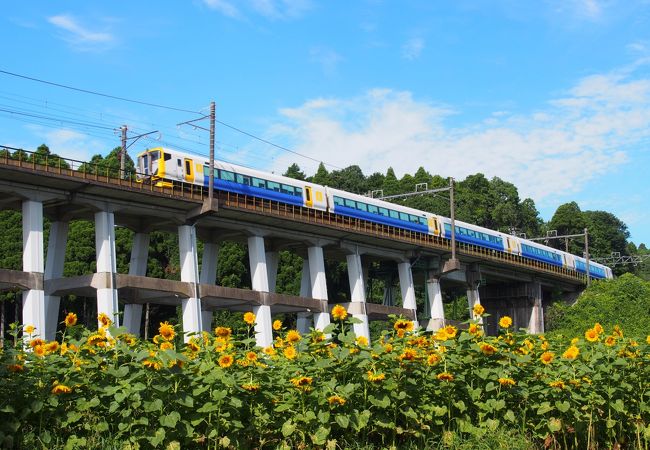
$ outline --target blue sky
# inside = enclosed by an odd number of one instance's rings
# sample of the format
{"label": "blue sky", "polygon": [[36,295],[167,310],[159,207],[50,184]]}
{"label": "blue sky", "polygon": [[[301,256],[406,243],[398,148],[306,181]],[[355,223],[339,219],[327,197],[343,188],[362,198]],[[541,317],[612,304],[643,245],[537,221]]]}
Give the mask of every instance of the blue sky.
{"label": "blue sky", "polygon": [[[107,94],[204,113],[211,100],[216,101],[218,120],[310,157],[295,156],[218,124],[217,128],[217,157],[264,170],[282,171],[295,161],[310,175],[322,159],[332,169],[358,163],[367,174],[393,167],[399,176],[423,166],[431,173],[460,178],[479,171],[515,183],[522,197],[533,198],[546,221],[563,202],[576,200],[582,209],[611,211],[628,224],[634,243],[650,242],[650,190],[646,176],[650,165],[650,1],[561,0],[425,1],[210,0],[141,2],[72,2],[37,0],[7,3],[0,21],[0,70]],[[119,135],[112,130],[126,123],[133,134],[159,130],[158,140],[140,139],[130,149],[131,154],[153,145],[166,145],[207,155],[208,133],[175,124],[197,118],[198,114],[153,107],[72,91],[0,73],[0,144],[31,149],[44,142],[60,155],[83,160],[119,145]]]}

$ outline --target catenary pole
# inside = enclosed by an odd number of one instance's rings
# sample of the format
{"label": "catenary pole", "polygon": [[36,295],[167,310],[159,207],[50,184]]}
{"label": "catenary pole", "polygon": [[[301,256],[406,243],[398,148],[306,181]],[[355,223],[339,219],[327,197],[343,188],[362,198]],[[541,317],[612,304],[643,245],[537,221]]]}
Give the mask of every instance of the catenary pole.
{"label": "catenary pole", "polygon": [[215,122],[216,120],[215,103],[213,100],[210,104],[210,137],[209,144],[210,148],[209,163],[209,190],[208,188],[209,204],[212,208],[213,197],[214,183],[214,168],[215,150],[214,146],[215,142]]}
{"label": "catenary pole", "polygon": [[121,140],[120,163],[120,171],[119,178],[124,180],[125,176],[125,165],[127,146],[126,148],[127,136],[127,129],[128,131],[127,125],[124,125],[120,128],[121,132]]}

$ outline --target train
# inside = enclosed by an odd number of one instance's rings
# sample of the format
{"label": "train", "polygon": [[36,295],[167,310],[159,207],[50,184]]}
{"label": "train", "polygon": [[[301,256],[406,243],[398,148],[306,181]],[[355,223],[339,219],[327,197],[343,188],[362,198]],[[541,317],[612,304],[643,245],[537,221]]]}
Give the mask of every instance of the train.
{"label": "train", "polygon": [[[214,160],[214,189],[243,194],[337,214],[450,239],[451,235],[451,219],[443,216],[309,182],[268,173],[221,161]],[[554,266],[570,269],[586,275],[587,264],[584,258],[519,237],[455,220],[455,239],[460,242],[485,248],[490,250],[517,255]],[[144,151],[137,155],[136,169],[138,182],[170,187],[179,182],[209,187],[209,159],[169,148],[155,147]],[[588,274],[595,279],[611,279],[614,275],[609,267],[590,261]]]}

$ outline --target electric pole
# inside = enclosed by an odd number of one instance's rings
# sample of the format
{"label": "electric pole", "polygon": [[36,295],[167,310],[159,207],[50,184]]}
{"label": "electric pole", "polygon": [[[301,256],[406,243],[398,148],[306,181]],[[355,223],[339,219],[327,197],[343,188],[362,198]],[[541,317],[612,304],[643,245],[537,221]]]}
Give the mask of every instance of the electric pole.
{"label": "electric pole", "polygon": [[125,168],[126,152],[127,148],[126,144],[127,140],[127,125],[124,125],[120,128],[121,132],[121,140],[120,163],[120,167],[119,178],[124,180],[125,176]]}

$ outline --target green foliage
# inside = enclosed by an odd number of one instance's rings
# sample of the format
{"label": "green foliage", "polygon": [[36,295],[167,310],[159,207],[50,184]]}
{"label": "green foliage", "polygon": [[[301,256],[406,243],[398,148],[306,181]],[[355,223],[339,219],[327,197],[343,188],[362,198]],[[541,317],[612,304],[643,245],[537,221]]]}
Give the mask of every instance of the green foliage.
{"label": "green foliage", "polygon": [[561,302],[555,303],[549,312],[549,328],[553,333],[568,336],[581,336],[585,329],[589,328],[594,322],[598,322],[608,329],[618,324],[632,337],[643,340],[650,332],[650,324],[648,313],[650,309],[650,283],[630,274],[625,274],[613,280],[594,282],[590,288],[584,291],[574,305],[567,305]]}

